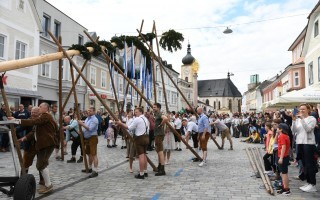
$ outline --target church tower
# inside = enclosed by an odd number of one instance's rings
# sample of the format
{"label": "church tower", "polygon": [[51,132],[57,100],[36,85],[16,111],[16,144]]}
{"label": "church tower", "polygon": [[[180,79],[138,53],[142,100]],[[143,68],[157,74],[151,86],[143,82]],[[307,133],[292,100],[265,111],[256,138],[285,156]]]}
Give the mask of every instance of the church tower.
{"label": "church tower", "polygon": [[182,60],[183,65],[181,67],[181,79],[182,79],[188,82],[193,82],[193,77],[192,64],[194,63],[195,59],[191,54],[191,49],[190,44],[188,44],[187,53],[187,54]]}

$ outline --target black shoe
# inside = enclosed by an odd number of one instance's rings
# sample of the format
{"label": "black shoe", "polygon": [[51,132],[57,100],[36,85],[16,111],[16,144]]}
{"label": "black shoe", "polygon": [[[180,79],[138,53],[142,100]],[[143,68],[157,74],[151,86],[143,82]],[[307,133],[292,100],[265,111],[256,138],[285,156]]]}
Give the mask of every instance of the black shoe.
{"label": "black shoe", "polygon": [[92,172],[89,176],[89,178],[93,178],[98,176],[98,172],[94,171],[92,171]]}
{"label": "black shoe", "polygon": [[[84,170],[80,170],[82,171],[80,172],[87,173],[86,170],[87,169],[83,169]],[[88,169],[88,173],[92,173],[92,169]]]}
{"label": "black shoe", "polygon": [[127,146],[124,146],[124,149],[127,149]]}
{"label": "black shoe", "polygon": [[107,145],[108,148],[112,148],[112,146],[111,145]]}
{"label": "black shoe", "polygon": [[118,145],[112,145],[112,147],[116,147]]}
{"label": "black shoe", "polygon": [[136,175],[135,174],[135,178],[140,179],[144,179],[146,177],[144,175],[140,175],[140,173]]}
{"label": "black shoe", "polygon": [[176,147],[175,151],[179,151],[178,147],[177,149]]}
{"label": "black shoe", "polygon": [[154,175],[157,176],[162,176],[166,175],[165,171],[164,170],[164,165],[160,165],[159,168],[158,172]]}
{"label": "black shoe", "polygon": [[76,161],[75,157],[73,157],[69,160],[67,160],[67,163],[76,163]]}
{"label": "black shoe", "polygon": [[77,160],[77,163],[82,163],[83,161],[83,156],[79,156],[81,157]]}
{"label": "black shoe", "polygon": [[178,151],[182,151],[181,147],[180,149],[179,147]]}
{"label": "black shoe", "polygon": [[150,146],[149,148],[148,146],[147,151],[153,151],[153,150]]}
{"label": "black shoe", "polygon": [[144,177],[148,177],[148,173],[144,173]]}
{"label": "black shoe", "polygon": [[123,145],[122,147],[121,145],[121,149],[124,149]]}

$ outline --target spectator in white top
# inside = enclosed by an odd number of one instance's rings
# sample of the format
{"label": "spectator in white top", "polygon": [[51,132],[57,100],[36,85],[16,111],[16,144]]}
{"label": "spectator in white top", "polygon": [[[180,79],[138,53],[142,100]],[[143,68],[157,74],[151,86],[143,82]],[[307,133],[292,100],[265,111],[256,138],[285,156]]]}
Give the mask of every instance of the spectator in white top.
{"label": "spectator in white top", "polygon": [[[182,123],[178,113],[176,115],[175,113],[174,125],[175,129],[180,135],[181,137],[181,129]],[[179,137],[175,135],[174,134],[175,142],[175,148],[176,146],[175,150],[178,151],[182,151],[181,146],[181,141]]]}
{"label": "spectator in white top", "polygon": [[314,155],[316,151],[316,146],[314,130],[317,122],[313,116],[310,116],[311,110],[310,105],[306,104],[300,104],[299,112],[296,116],[292,115],[293,122],[292,127],[292,132],[296,135],[297,153],[297,160],[302,160],[303,168],[303,174],[299,175],[299,178],[302,180],[306,179],[308,183],[304,186],[300,187],[301,190],[305,192],[317,192],[316,185],[316,169],[317,171],[316,160],[314,159]]}
{"label": "spectator in white top", "polygon": [[[188,121],[185,117],[182,121],[182,126],[184,127],[185,137],[186,142],[188,143],[190,137],[191,137],[193,142],[193,147],[196,149],[194,150],[198,150],[199,145],[198,136],[198,125],[192,121]],[[197,157],[193,158],[193,161],[196,162],[200,161]]]}
{"label": "spectator in white top", "polygon": [[146,153],[147,147],[149,143],[149,135],[148,137],[149,129],[149,122],[145,117],[143,114],[143,109],[138,107],[137,109],[136,107],[134,112],[136,117],[134,119],[130,125],[128,126],[120,121],[115,122],[120,126],[134,132],[134,142],[136,146],[136,150],[139,157],[139,163],[140,173],[134,176],[138,179],[143,179],[148,176],[147,171],[147,160]]}

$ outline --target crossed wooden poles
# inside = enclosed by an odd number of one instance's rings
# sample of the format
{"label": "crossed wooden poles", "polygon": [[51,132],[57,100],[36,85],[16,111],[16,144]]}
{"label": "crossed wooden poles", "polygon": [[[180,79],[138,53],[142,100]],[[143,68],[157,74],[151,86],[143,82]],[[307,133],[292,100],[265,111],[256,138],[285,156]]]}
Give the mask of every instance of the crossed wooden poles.
{"label": "crossed wooden poles", "polygon": [[[8,70],[18,69],[38,64],[56,60],[59,60],[59,96],[60,118],[60,124],[62,124],[62,113],[73,91],[78,120],[80,116],[75,86],[80,77],[85,81],[88,86],[111,116],[116,120],[118,120],[117,116],[112,111],[99,95],[83,73],[82,73],[87,63],[87,59],[80,70],[78,67],[70,57],[74,55],[80,55],[79,50],[64,50],[57,38],[49,31],[49,34],[55,42],[59,48],[59,52],[51,54],[43,55],[39,57],[25,58],[27,59],[9,61],[0,63],[0,72],[10,71]],[[62,67],[62,58],[66,57],[69,60],[72,80],[73,85],[63,105],[62,104]],[[190,108],[192,108],[191,105],[170,75],[166,70],[161,60],[160,55],[158,41],[156,36],[157,44],[158,56],[156,56],[152,49],[152,46],[149,45],[139,30],[137,30],[140,36],[147,45],[152,56],[152,61],[156,60],[159,63],[163,86],[163,89],[165,89],[163,78],[163,70],[177,89]],[[140,96],[140,107],[141,105],[142,99],[152,108],[152,104],[132,81],[123,73],[119,67],[108,55],[105,51],[106,47],[100,46],[102,51],[101,51],[107,62],[107,64],[112,63],[115,68],[128,83],[126,91],[127,92],[129,84]],[[172,126],[167,121],[167,125],[172,131],[188,148],[198,159],[202,161],[202,158],[190,146]],[[86,156],[83,148],[84,161],[86,169],[88,173],[88,166]],[[152,167],[154,171],[158,171],[156,167],[148,157],[147,158],[149,163]],[[125,128],[123,131],[130,140],[134,140]],[[23,170],[22,161],[22,156],[19,156],[20,149],[17,149],[18,154],[21,167]],[[85,30],[84,32],[93,43],[97,44],[98,38],[95,42]],[[154,90],[155,102],[157,101],[155,79],[154,79]],[[74,68],[78,73],[77,79],[74,79],[73,72]],[[113,85],[114,96],[117,97],[113,81],[111,78]],[[93,52],[95,50],[91,47],[87,47],[89,52]],[[81,143],[84,146],[83,134],[81,134]],[[166,110],[168,111],[167,99],[165,94]],[[216,140],[212,138],[219,149],[220,147]],[[118,111],[121,112],[117,100],[116,100]],[[60,129],[61,138],[63,138],[63,130]],[[152,30],[156,33],[155,22]],[[6,92],[1,88],[2,93]],[[155,68],[153,72],[155,76]],[[6,109],[10,109],[8,105]],[[110,66],[109,68],[109,74],[110,72]],[[123,104],[121,111],[123,110]],[[81,127],[79,132],[81,133]],[[63,158],[63,152],[62,154],[62,160]],[[195,113],[198,118],[199,116]]]}

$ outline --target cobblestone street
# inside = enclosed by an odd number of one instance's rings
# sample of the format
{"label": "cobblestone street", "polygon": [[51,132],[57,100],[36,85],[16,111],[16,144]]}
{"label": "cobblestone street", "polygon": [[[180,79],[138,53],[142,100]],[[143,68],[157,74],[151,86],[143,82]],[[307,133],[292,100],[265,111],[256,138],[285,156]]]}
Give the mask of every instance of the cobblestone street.
{"label": "cobblestone street", "polygon": [[[51,157],[49,167],[54,189],[52,193],[40,196],[36,193],[36,199],[138,199],[150,199],[154,200],[159,199],[212,199],[278,199],[280,196],[272,196],[266,192],[262,180],[255,177],[248,158],[244,150],[245,147],[252,146],[263,147],[259,144],[249,144],[240,142],[240,139],[233,138],[235,145],[234,151],[228,151],[228,141],[225,150],[218,150],[212,141],[209,141],[208,150],[208,163],[203,167],[199,167],[197,163],[193,163],[191,159],[193,157],[192,153],[184,148],[182,151],[173,151],[171,160],[169,165],[166,165],[166,176],[156,177],[152,171],[151,167],[149,167],[149,177],[143,180],[139,180],[135,179],[133,174],[129,173],[128,163],[126,157],[126,149],[114,148],[107,148],[105,139],[100,135],[98,152],[99,158],[99,176],[96,178],[88,179],[88,175],[80,172],[84,168],[83,164],[61,162],[55,160],[54,156]],[[293,166],[289,166],[290,187],[292,193],[290,197],[283,197],[289,199],[320,199],[320,188],[317,184],[318,193],[304,193],[298,188],[305,183],[292,179],[297,173],[297,168]],[[13,164],[10,151],[9,153],[0,153],[1,164],[0,165],[0,176],[14,175]],[[149,158],[157,165],[157,158],[154,150],[148,153]],[[30,169],[30,173],[34,174],[38,183],[39,178],[34,165]],[[138,162],[134,161],[134,168],[135,174],[138,170]],[[70,145],[68,145],[68,150],[69,154],[65,156],[65,160],[70,159]],[[0,194],[0,199],[9,199],[4,194]],[[122,143],[120,138],[118,138],[118,144]],[[217,142],[222,143],[219,137]],[[317,180],[320,180],[318,173]]]}

